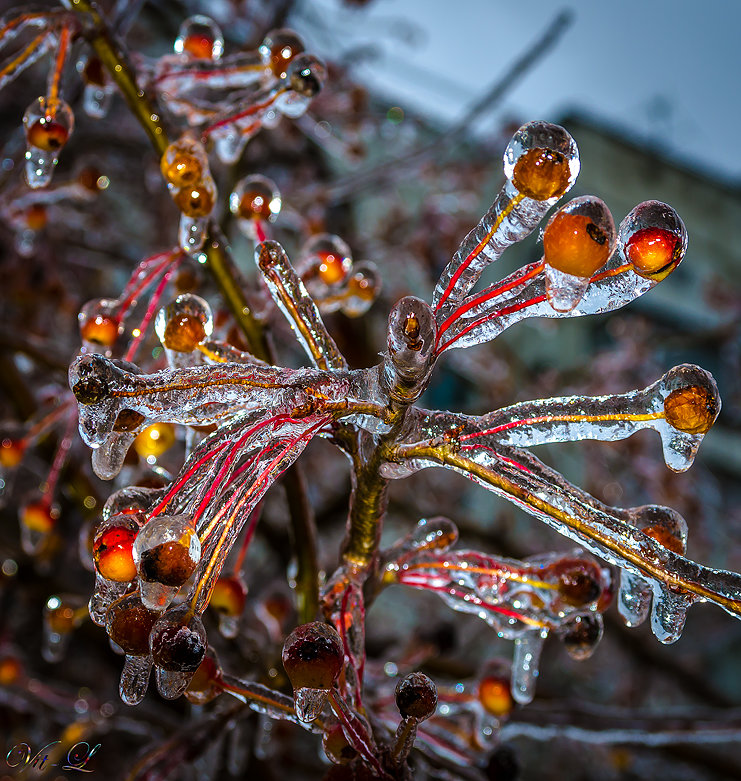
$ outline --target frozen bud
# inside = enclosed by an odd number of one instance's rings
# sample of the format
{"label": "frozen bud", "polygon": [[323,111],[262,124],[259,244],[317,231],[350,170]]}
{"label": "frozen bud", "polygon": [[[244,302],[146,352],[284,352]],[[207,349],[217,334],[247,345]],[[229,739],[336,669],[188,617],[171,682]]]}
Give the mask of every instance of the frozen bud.
{"label": "frozen bud", "polygon": [[631,522],[645,534],[669,550],[680,555],[684,555],[687,543],[687,524],[684,518],[676,511],[671,508],[653,505],[649,505],[633,509]]}
{"label": "frozen bud", "polygon": [[158,619],[152,628],[150,638],[150,649],[154,663],[163,670],[178,672],[196,672],[205,655],[207,646],[206,633],[200,618],[188,604],[182,604],[167,611]]}
{"label": "frozen bud", "polygon": [[201,545],[190,516],[172,516],[160,515],[147,522],[137,536],[133,549],[133,554],[140,578],[144,582],[158,583],[173,588],[182,586],[194,572],[200,560],[201,552]]}
{"label": "frozen bud", "polygon": [[615,229],[611,213],[602,200],[592,196],[584,196],[572,200],[552,217],[546,226],[543,238],[546,273],[546,292],[550,306],[557,312],[568,312],[576,306],[584,294],[594,273],[604,265],[611,255],[615,244]]}
{"label": "frozen bud", "polygon": [[230,210],[237,218],[239,229],[250,238],[255,239],[257,235],[255,223],[260,222],[272,223],[276,220],[282,205],[281,196],[274,182],[266,177],[257,174],[248,176],[238,182],[230,196]]}
{"label": "frozen bud", "polygon": [[283,665],[294,689],[298,690],[304,688],[329,690],[341,672],[344,660],[344,653],[341,639],[335,629],[326,623],[312,622],[298,627],[289,635],[284,644],[282,655]]}
{"label": "frozen bud", "polygon": [[189,353],[196,349],[198,345],[211,336],[213,329],[213,318],[209,304],[202,298],[193,294],[184,294],[177,297],[175,301],[159,310],[155,322],[155,332],[165,348],[176,352]]}
{"label": "frozen bud", "polygon": [[434,314],[427,303],[413,296],[407,296],[396,303],[389,316],[387,338],[388,352],[396,373],[405,380],[418,381],[426,375],[434,358],[434,352],[436,329]]}
{"label": "frozen bud", "polygon": [[286,77],[286,69],[293,59],[299,54],[303,53],[305,49],[302,39],[292,30],[284,28],[269,31],[258,49],[264,65],[270,69],[276,78],[281,79]]}
{"label": "frozen bud", "polygon": [[403,718],[411,718],[417,721],[424,721],[433,715],[437,706],[437,690],[433,681],[423,673],[416,672],[408,675],[399,681],[396,687],[395,694],[396,704]]}
{"label": "frozen bud", "polygon": [[50,181],[61,150],[67,142],[74,126],[74,116],[68,104],[60,99],[52,102],[41,96],[31,104],[25,112],[23,120],[27,144],[25,173],[29,186],[34,189],[46,186]]}
{"label": "frozen bud", "polygon": [[144,606],[138,594],[133,593],[120,598],[109,607],[106,617],[106,630],[109,636],[127,655],[138,656],[145,656],[149,654],[149,636],[155,622],[161,614]]}
{"label": "frozen bud", "polygon": [[497,718],[501,718],[507,716],[512,710],[514,706],[514,701],[511,692],[511,684],[509,678],[502,675],[487,675],[480,680],[478,691],[478,697],[481,704],[486,711]]}
{"label": "frozen bud", "polygon": [[380,292],[382,286],[381,277],[377,267],[373,262],[365,261],[356,263],[347,281],[344,299],[341,305],[341,311],[348,317],[360,317],[368,310]]}
{"label": "frozen bud", "polygon": [[144,519],[143,514],[135,514],[131,513],[113,516],[99,525],[96,531],[92,547],[92,555],[96,570],[101,576],[107,580],[118,582],[128,582],[133,580],[137,574],[136,565],[133,558],[133,545]]}
{"label": "frozen bud", "polygon": [[720,411],[721,406],[720,397],[714,380],[710,374],[699,367],[686,364],[674,368],[663,377],[663,387],[668,393],[664,399],[664,412],[667,422],[678,431],[690,434],[706,434],[712,426]]}
{"label": "frozen bud", "polygon": [[292,91],[305,98],[312,98],[320,92],[326,80],[326,68],[323,62],[312,55],[300,54],[291,61],[286,71],[286,77]]}
{"label": "frozen bud", "polygon": [[581,607],[592,604],[600,598],[603,588],[602,577],[600,569],[595,563],[582,559],[562,559],[549,568],[551,572],[556,578],[556,583],[559,595],[562,601],[568,605],[575,607]]}
{"label": "frozen bud", "polygon": [[687,233],[683,222],[675,210],[670,206],[658,201],[646,201],[636,206],[621,223],[618,236],[618,243],[626,260],[631,264],[635,273],[642,277],[657,281],[664,279],[677,267],[683,258],[687,247]]}
{"label": "frozen bud", "polygon": [[589,658],[594,651],[602,636],[603,630],[603,621],[600,613],[584,613],[583,614],[573,615],[567,618],[558,630],[558,634],[570,656],[579,661]]}
{"label": "frozen bud", "polygon": [[86,352],[103,352],[108,353],[115,344],[122,330],[120,319],[120,302],[113,299],[96,299],[85,303],[78,315],[78,323],[83,347]]}
{"label": "frozen bud", "polygon": [[504,174],[518,192],[527,197],[537,201],[549,201],[553,202],[564,195],[572,186],[579,172],[580,165],[578,152],[575,142],[564,128],[547,122],[535,121],[522,126],[514,135],[504,152]]}
{"label": "frozen bud", "polygon": [[329,286],[337,285],[345,281],[352,267],[352,259],[350,249],[346,243],[338,236],[330,234],[319,234],[308,239],[301,251],[301,268],[306,270],[304,276],[318,277],[324,285]]}
{"label": "frozen bud", "polygon": [[134,410],[127,408],[123,408],[118,414],[114,423],[113,431],[119,433],[128,433],[136,431],[147,419],[142,414]]}
{"label": "frozen bud", "polygon": [[179,54],[184,54],[194,59],[219,60],[223,54],[224,46],[224,39],[220,28],[210,17],[203,15],[195,15],[184,20],[180,27],[178,34],[173,46],[174,51]]}
{"label": "frozen bud", "polygon": [[209,216],[213,210],[216,200],[216,189],[211,180],[202,180],[195,185],[191,186],[185,186],[176,192],[173,198],[177,206],[184,215],[194,219],[203,218]]}

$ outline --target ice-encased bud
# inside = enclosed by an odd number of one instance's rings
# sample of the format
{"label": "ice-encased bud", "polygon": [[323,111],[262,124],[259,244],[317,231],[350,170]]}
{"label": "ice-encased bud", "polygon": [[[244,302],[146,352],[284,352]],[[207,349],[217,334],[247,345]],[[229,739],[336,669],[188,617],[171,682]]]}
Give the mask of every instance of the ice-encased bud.
{"label": "ice-encased bud", "polygon": [[229,199],[230,211],[236,216],[238,226],[244,235],[253,240],[258,240],[258,222],[273,223],[279,214],[282,206],[282,202],[279,190],[273,181],[262,175],[256,174],[245,177],[238,182]]}
{"label": "ice-encased bud", "polygon": [[557,312],[568,312],[576,306],[586,291],[593,274],[607,262],[615,247],[616,233],[611,213],[602,200],[593,196],[582,196],[571,201],[554,214],[546,226],[543,237],[546,284],[546,294],[551,307]]}
{"label": "ice-encased bud", "polygon": [[558,635],[570,656],[579,661],[589,658],[593,653],[603,634],[603,622],[602,615],[596,612],[574,614],[567,618],[558,629]]}
{"label": "ice-encased bud", "polygon": [[184,54],[193,59],[203,59],[215,61],[220,59],[224,50],[224,40],[221,28],[209,17],[201,14],[191,16],[183,21],[173,45],[175,53]]}
{"label": "ice-encased bud", "polygon": [[83,352],[110,354],[112,349],[123,330],[123,326],[120,318],[121,302],[115,299],[95,299],[84,304],[78,315],[78,324],[82,342]]}
{"label": "ice-encased bud", "polygon": [[49,597],[45,605],[43,615],[42,657],[49,663],[56,663],[62,660],[69,645],[72,632],[80,625],[82,618],[72,602],[76,597],[69,596],[61,597],[53,595]]}
{"label": "ice-encased bud", "polygon": [[395,702],[403,719],[413,719],[419,722],[430,718],[435,712],[437,705],[437,688],[433,681],[427,676],[419,672],[413,672],[398,681],[395,691]]}
{"label": "ice-encased bud", "polygon": [[266,67],[270,69],[276,78],[281,79],[286,77],[286,70],[291,61],[299,54],[303,53],[305,49],[302,39],[292,29],[282,28],[268,32],[258,50],[263,63]]}
{"label": "ice-encased bud", "polygon": [[163,488],[153,488],[138,486],[127,486],[111,494],[103,506],[102,519],[106,520],[118,514],[136,513],[140,511],[148,512],[167,489]]}
{"label": "ice-encased bud", "polygon": [[276,97],[275,108],[282,114],[290,118],[297,118],[304,114],[311,101],[321,90],[326,80],[327,73],[324,63],[313,55],[300,54],[291,61],[286,70],[285,80],[290,88],[286,91],[282,92]]}
{"label": "ice-encased bud", "polygon": [[204,658],[207,645],[206,633],[199,615],[185,602],[168,610],[159,617],[152,628],[150,636],[150,651],[155,664],[166,671],[195,673]]}
{"label": "ice-encased bud", "polygon": [[513,136],[504,152],[504,174],[516,191],[533,200],[554,202],[565,194],[572,186],[580,170],[578,149],[573,139],[565,129],[557,125],[541,121],[533,121],[521,127]]}
{"label": "ice-encased bud", "polygon": [[101,61],[97,56],[90,54],[82,57],[77,64],[77,69],[81,76],[84,84],[83,95],[83,109],[88,116],[95,119],[100,119],[106,116],[109,110],[115,88],[108,76],[106,70]]}
{"label": "ice-encased bud", "polygon": [[715,381],[710,373],[694,365],[684,364],[674,368],[665,374],[662,381],[664,412],[667,422],[677,431],[693,435],[704,435],[710,430],[721,409],[721,402]]}
{"label": "ice-encased bud", "polygon": [[137,574],[136,565],[133,558],[133,545],[138,533],[145,521],[145,516],[143,512],[117,514],[102,522],[96,528],[92,549],[92,556],[96,571],[104,579],[115,582],[126,583],[133,581]]}
{"label": "ice-encased bud", "polygon": [[146,608],[138,594],[131,593],[117,600],[110,606],[106,615],[106,630],[109,636],[127,655],[136,656],[149,656],[149,637],[153,626],[162,613]]}
{"label": "ice-encased bud", "polygon": [[27,109],[23,118],[27,147],[25,155],[25,174],[28,185],[33,189],[44,187],[49,184],[61,150],[67,142],[74,128],[74,115],[68,104],[60,98],[53,102],[42,96],[35,100]]}
{"label": "ice-encased bud", "polygon": [[554,578],[558,594],[558,601],[568,607],[584,607],[595,604],[600,600],[610,584],[608,571],[601,569],[592,559],[577,557],[565,557],[560,559],[543,571],[541,576],[545,581]]}
{"label": "ice-encased bud", "polygon": [[179,296],[172,302],[159,310],[155,320],[155,331],[162,344],[166,349],[181,353],[189,353],[196,349],[198,345],[210,337],[213,331],[213,318],[210,306],[202,297],[193,294],[187,293]]}
{"label": "ice-encased bud", "polygon": [[138,534],[133,549],[133,554],[140,580],[142,601],[150,608],[162,610],[168,605],[177,591],[191,576],[198,565],[201,555],[201,545],[190,516],[173,516],[159,515],[148,522]]}
{"label": "ice-encased bud", "polygon": [[371,306],[380,292],[382,285],[381,276],[376,265],[369,261],[363,261],[355,264],[346,284],[346,292],[339,309],[347,316],[353,318],[362,316]]}
{"label": "ice-encased bud", "polygon": [[312,622],[298,627],[289,635],[284,644],[282,655],[283,665],[294,689],[295,710],[299,719],[306,722],[312,721],[319,715],[327,700],[328,694],[341,672],[344,661],[344,652],[342,642],[336,630],[329,625],[321,622]]}
{"label": "ice-encased bud", "polygon": [[503,660],[495,660],[488,663],[482,672],[478,686],[478,700],[486,712],[498,719],[505,717],[511,712],[514,706],[514,702],[511,691],[511,669]]}
{"label": "ice-encased bud", "polygon": [[667,549],[679,555],[684,555],[687,543],[687,524],[684,518],[674,509],[656,505],[648,505],[634,508],[630,512],[630,520],[633,525]]}
{"label": "ice-encased bud", "polygon": [[687,232],[683,222],[676,211],[670,205],[657,201],[646,201],[636,206],[621,222],[618,234],[618,245],[622,254],[639,276],[656,281],[664,280],[679,264],[685,255],[687,245]]}
{"label": "ice-encased bud", "polygon": [[328,287],[339,285],[344,282],[352,268],[352,255],[349,247],[343,239],[336,235],[323,233],[313,236],[306,241],[301,250],[298,268],[299,272],[305,281],[316,278]]}
{"label": "ice-encased bud", "polygon": [[203,144],[186,134],[177,141],[168,145],[160,161],[160,169],[164,179],[173,188],[181,188],[192,187],[198,184],[205,175],[210,175],[207,156]]}
{"label": "ice-encased bud", "polygon": [[399,300],[389,315],[387,334],[387,350],[396,376],[406,382],[419,384],[428,374],[435,356],[434,352],[436,332],[435,317],[428,303],[413,296],[408,296]]}

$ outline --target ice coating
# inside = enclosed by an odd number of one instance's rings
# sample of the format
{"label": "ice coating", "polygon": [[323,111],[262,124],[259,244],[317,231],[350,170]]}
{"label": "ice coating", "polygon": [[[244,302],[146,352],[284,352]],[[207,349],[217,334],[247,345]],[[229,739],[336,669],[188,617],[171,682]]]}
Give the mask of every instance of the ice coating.
{"label": "ice coating", "polygon": [[230,196],[229,202],[230,210],[236,217],[238,226],[245,236],[255,241],[265,241],[265,225],[275,222],[282,208],[282,202],[280,192],[273,181],[259,174],[254,174],[241,179],[236,185]]}
{"label": "ice coating", "polygon": [[[622,222],[618,232],[617,247],[605,267],[593,275],[585,289],[578,289],[581,297],[569,311],[558,311],[551,306],[547,298],[546,264],[542,262],[528,264],[500,281],[465,299],[442,320],[439,315],[438,353],[453,347],[464,348],[492,340],[510,326],[526,318],[539,317],[557,318],[598,314],[615,310],[626,305],[650,290],[677,267],[683,257],[687,242],[684,226],[676,211],[665,204],[650,201],[638,204]],[[640,226],[641,230],[656,229],[670,233],[674,248],[672,258],[661,274],[644,275],[636,273],[634,265],[626,259],[631,249],[626,245],[635,234],[634,226]],[[654,247],[655,241],[649,243],[649,250]]]}
{"label": "ice coating", "polygon": [[179,296],[172,302],[158,311],[155,321],[155,331],[165,350],[169,365],[173,368],[199,363],[199,357],[192,355],[213,333],[213,318],[210,306],[202,297],[187,293]]}
{"label": "ice coating", "polygon": [[[509,246],[527,237],[545,215],[550,207],[573,185],[579,170],[578,150],[571,136],[559,126],[544,122],[531,122],[517,130],[505,151],[504,160],[507,181],[487,213],[465,239],[442,274],[433,294],[432,304],[439,324],[448,317],[451,311],[458,307],[476,283],[484,268],[498,259]],[[529,152],[537,149],[556,156],[562,161],[558,172],[549,172],[545,178],[551,178],[554,173],[558,181],[549,197],[538,201],[526,194],[535,194],[531,188],[524,188],[526,192],[520,192],[513,181],[518,162]]]}
{"label": "ice coating", "polygon": [[18,14],[18,8],[7,13],[0,18],[0,90],[56,46],[56,35],[48,28],[49,16],[60,18],[61,12],[29,12]]}
{"label": "ice coating", "polygon": [[293,268],[284,250],[278,242],[268,241],[259,245],[255,251],[255,260],[276,303],[292,327],[299,342],[314,365],[321,369],[346,369],[346,362],[326,328],[317,307],[300,278]]}
{"label": "ice coating", "polygon": [[220,60],[224,46],[224,37],[219,27],[210,17],[200,14],[189,17],[182,22],[176,39],[173,45],[174,52],[195,59],[204,59],[215,61]]}
{"label": "ice coating", "polygon": [[70,107],[64,100],[58,99],[52,102],[41,96],[27,107],[23,120],[26,135],[25,172],[27,184],[33,189],[45,187],[50,183],[62,148],[66,143],[74,128],[74,116]]}

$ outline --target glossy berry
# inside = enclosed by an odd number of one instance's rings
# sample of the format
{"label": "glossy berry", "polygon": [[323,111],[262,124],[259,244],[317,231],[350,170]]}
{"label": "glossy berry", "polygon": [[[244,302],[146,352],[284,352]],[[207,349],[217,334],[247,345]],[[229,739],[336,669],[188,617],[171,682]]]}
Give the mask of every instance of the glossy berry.
{"label": "glossy berry", "polygon": [[80,327],[80,333],[83,341],[106,348],[112,347],[115,343],[118,337],[120,330],[120,326],[119,322],[110,316],[102,315],[96,315],[84,321]]}
{"label": "glossy berry", "polygon": [[290,29],[277,29],[268,33],[260,46],[259,51],[264,64],[271,69],[275,77],[280,79],[285,77],[287,67],[294,57],[304,51],[304,45],[300,37]]}
{"label": "glossy berry", "polygon": [[664,411],[667,422],[677,430],[691,434],[706,434],[712,426],[719,411],[715,397],[705,388],[698,386],[690,386],[672,391],[664,402]]}
{"label": "glossy berry", "polygon": [[578,277],[590,277],[605,264],[610,254],[611,248],[608,235],[588,216],[561,211],[554,216],[546,227],[543,238],[544,248],[544,256],[546,263],[556,270]]}
{"label": "glossy berry", "polygon": [[119,599],[110,606],[106,615],[106,629],[109,636],[127,654],[137,656],[149,655],[149,637],[153,626],[160,616],[158,612],[147,608],[143,605],[138,594],[129,594]]}
{"label": "glossy berry", "polygon": [[184,20],[180,28],[177,38],[174,43],[174,52],[184,54],[194,59],[218,60],[223,53],[224,43],[222,32],[216,23],[209,17],[202,15],[195,15]]}
{"label": "glossy berry", "polygon": [[153,627],[150,637],[150,648],[153,660],[158,666],[165,670],[183,672],[196,672],[205,655],[207,646],[206,634],[200,618],[185,604],[169,610],[159,618]]}
{"label": "glossy berry", "polygon": [[194,572],[198,564],[198,560],[193,557],[190,546],[190,541],[187,536],[177,541],[164,542],[147,549],[141,552],[138,568],[141,579],[148,582],[156,582],[171,587],[178,587],[184,584]]}
{"label": "glossy berry", "polygon": [[358,756],[357,752],[348,741],[340,724],[336,722],[323,734],[322,743],[325,752],[330,761],[338,765],[345,765],[350,763]]}
{"label": "glossy berry", "polygon": [[560,628],[560,637],[569,655],[576,660],[583,660],[592,655],[602,635],[602,623],[601,616],[597,613],[586,613],[569,617]]}
{"label": "glossy berry", "polygon": [[140,457],[145,458],[151,456],[157,458],[166,452],[175,443],[175,431],[173,425],[168,423],[156,423],[143,430],[136,438],[133,443],[135,451]]}
{"label": "glossy berry", "polygon": [[132,547],[138,531],[138,524],[130,520],[123,518],[115,525],[109,525],[96,535],[93,544],[92,554],[96,569],[101,576],[108,580],[118,582],[128,582],[133,580],[138,573],[133,558]]}
{"label": "glossy berry", "polygon": [[576,607],[581,607],[592,603],[599,599],[602,589],[598,568],[586,562],[576,561],[564,561],[555,566],[558,578],[557,586],[560,597],[566,604]]}
{"label": "glossy berry", "polygon": [[651,227],[636,231],[627,242],[624,250],[626,258],[632,265],[638,275],[651,279],[663,279],[676,266],[680,259],[681,242],[678,236],[667,230],[655,227]]}
{"label": "glossy berry", "polygon": [[209,606],[218,612],[231,617],[235,617],[241,615],[244,609],[247,595],[247,589],[240,577],[234,576],[224,576],[219,578],[214,587],[210,597]]}
{"label": "glossy berry", "polygon": [[61,149],[66,143],[69,137],[69,130],[62,124],[49,117],[42,117],[31,124],[26,131],[26,137],[29,145],[47,152],[55,152]]}
{"label": "glossy berry", "polygon": [[545,148],[532,148],[523,153],[515,164],[512,182],[520,193],[534,200],[541,201],[562,196],[569,188],[571,173],[569,164],[564,155],[559,152]]}
{"label": "glossy berry", "polygon": [[325,285],[334,285],[340,283],[345,279],[350,268],[351,263],[348,258],[332,252],[318,252],[317,254],[319,261],[318,276]]}
{"label": "glossy berry", "polygon": [[179,188],[193,187],[200,181],[203,174],[203,168],[197,155],[184,151],[172,153],[165,153],[161,160],[161,171],[164,178],[169,184]]}
{"label": "glossy berry", "polygon": [[334,628],[322,622],[312,622],[298,627],[289,635],[284,644],[282,656],[283,665],[295,691],[305,688],[329,690],[342,670],[344,659],[342,641]]}
{"label": "glossy berry", "polygon": [[169,349],[177,352],[188,353],[196,349],[198,345],[206,339],[206,332],[204,324],[196,315],[184,313],[178,313],[168,321],[164,331],[163,344]]}
{"label": "glossy berry", "polygon": [[512,710],[514,705],[514,701],[511,694],[511,689],[509,680],[496,676],[485,676],[480,682],[478,692],[479,701],[486,711],[490,714],[498,718],[508,715]]}
{"label": "glossy berry", "polygon": [[8,468],[12,468],[18,465],[24,456],[26,448],[26,444],[25,440],[6,437],[0,440],[0,466]]}
{"label": "glossy berry", "polygon": [[[276,215],[275,206],[276,191],[267,180],[255,177],[244,183],[245,187],[238,196],[236,209],[232,208],[233,212],[243,219],[248,219],[268,221],[273,221]],[[280,202],[278,202],[278,212],[280,208]]]}
{"label": "glossy berry", "polygon": [[174,197],[174,201],[183,214],[194,219],[206,217],[211,214],[215,203],[215,196],[213,190],[202,183],[199,183],[193,186],[188,186],[184,187],[177,192]]}
{"label": "glossy berry", "polygon": [[396,687],[395,694],[396,704],[403,718],[412,718],[418,721],[424,721],[434,714],[437,706],[437,689],[432,680],[422,673],[416,672],[408,675],[399,681]]}
{"label": "glossy berry", "polygon": [[59,515],[59,511],[44,501],[30,502],[21,510],[20,517],[21,524],[30,530],[42,534],[47,534],[52,531],[56,524]]}
{"label": "glossy berry", "polygon": [[80,380],[73,385],[71,389],[77,401],[82,404],[89,405],[95,404],[105,398],[106,398],[110,390],[108,385],[102,378],[91,376]]}
{"label": "glossy berry", "polygon": [[302,54],[293,59],[286,70],[286,77],[293,92],[306,98],[312,98],[320,92],[326,79],[326,69],[323,63],[314,56]]}

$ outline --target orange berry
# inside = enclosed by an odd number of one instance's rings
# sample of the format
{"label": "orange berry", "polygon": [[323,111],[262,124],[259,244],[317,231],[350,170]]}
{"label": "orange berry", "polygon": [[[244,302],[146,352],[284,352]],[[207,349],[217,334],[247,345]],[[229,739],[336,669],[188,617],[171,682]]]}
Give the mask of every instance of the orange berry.
{"label": "orange berry", "polygon": [[284,78],[286,74],[286,68],[296,55],[304,51],[304,46],[302,41],[296,33],[289,29],[278,29],[269,32],[260,47],[260,53],[264,62],[272,71],[277,78]]}
{"label": "orange berry", "polygon": [[29,229],[33,231],[37,231],[41,230],[46,226],[48,218],[47,215],[47,209],[45,205],[40,203],[30,205],[24,215],[26,224]]}
{"label": "orange berry", "polygon": [[168,349],[178,352],[186,353],[191,352],[206,338],[206,332],[203,322],[194,315],[180,312],[170,319],[165,327],[163,343]]}
{"label": "orange berry", "polygon": [[174,201],[183,214],[194,219],[206,217],[211,213],[214,207],[215,199],[213,191],[202,184],[198,184],[195,186],[188,186],[184,187],[177,192],[174,197]]}
{"label": "orange berry", "polygon": [[678,236],[667,230],[654,227],[636,231],[630,238],[625,246],[625,255],[637,274],[643,277],[660,280],[666,277],[676,266],[680,259],[681,243]]}
{"label": "orange berry", "polygon": [[561,211],[554,216],[548,224],[543,235],[545,261],[554,269],[578,277],[590,277],[605,264],[609,257],[611,248],[607,234],[596,225],[589,216]]}
{"label": "orange berry", "polygon": [[7,686],[15,684],[21,679],[23,672],[23,668],[21,663],[16,657],[8,656],[0,659],[0,686]]}
{"label": "orange berry", "polygon": [[43,534],[47,534],[52,531],[55,526],[59,515],[58,511],[43,501],[33,502],[25,506],[21,512],[21,523],[28,529]]}
{"label": "orange berry", "polygon": [[93,545],[93,559],[97,570],[103,578],[117,582],[128,582],[133,580],[137,574],[136,566],[133,560],[132,549],[138,529],[124,526],[115,526],[105,530],[95,538]]}
{"label": "orange berry", "polygon": [[690,386],[672,391],[664,402],[664,411],[667,422],[676,429],[683,432],[693,434],[706,434],[712,426],[719,411],[714,397],[707,389],[697,386]]}
{"label": "orange berry", "polygon": [[174,425],[167,423],[156,423],[149,426],[138,434],[133,444],[135,451],[140,457],[145,458],[151,456],[158,457],[165,453],[175,442],[175,438]]}
{"label": "orange berry", "polygon": [[520,193],[532,199],[539,201],[547,200],[562,195],[569,189],[569,185],[571,173],[569,164],[564,155],[557,151],[545,148],[531,148],[520,156],[515,164],[512,181],[515,186]]}
{"label": "orange berry", "polygon": [[343,281],[347,275],[350,264],[349,259],[341,255],[330,252],[318,252],[317,255],[319,259],[320,263],[318,270],[318,274],[323,283],[327,285],[334,285]]}
{"label": "orange berry", "polygon": [[341,672],[344,661],[344,653],[341,639],[335,629],[329,625],[321,622],[313,622],[297,627],[286,639],[282,654],[283,665],[295,691],[304,688],[329,690]]}
{"label": "orange berry", "polygon": [[0,466],[11,468],[17,466],[23,458],[26,447],[26,442],[22,439],[14,439],[7,437],[0,440]]}
{"label": "orange berry", "polygon": [[478,692],[479,700],[486,711],[498,718],[504,717],[512,711],[514,704],[510,689],[510,684],[508,680],[499,677],[487,676],[480,681]]}
{"label": "orange berry", "polygon": [[269,221],[273,215],[270,206],[274,194],[266,189],[258,188],[254,188],[244,192],[241,197],[239,203],[239,216],[247,219],[262,220]]}
{"label": "orange berry", "polygon": [[119,334],[119,322],[112,318],[104,315],[97,315],[84,322],[81,326],[80,331],[83,341],[104,347],[112,347],[115,343]]}
{"label": "orange berry", "polygon": [[180,188],[186,188],[195,186],[201,179],[203,172],[202,164],[197,156],[184,151],[172,155],[164,154],[161,160],[161,171],[163,176],[168,183]]}
{"label": "orange berry", "polygon": [[160,583],[166,586],[175,587],[182,586],[193,573],[199,562],[193,558],[190,552],[190,540],[186,536],[180,540],[161,543],[143,551],[140,556],[138,571],[143,581]]}
{"label": "orange berry", "polygon": [[551,569],[557,577],[557,586],[560,597],[566,604],[576,607],[584,606],[593,603],[600,597],[602,589],[600,573],[598,567],[586,561],[566,559],[556,563]]}
{"label": "orange berry", "polygon": [[42,117],[36,121],[27,128],[26,135],[27,141],[29,145],[47,152],[54,152],[60,150],[65,144],[69,137],[69,130],[63,125],[50,117]]}
{"label": "orange berry", "polygon": [[245,605],[247,594],[246,587],[240,578],[236,576],[225,576],[218,579],[211,594],[209,605],[215,610],[228,616],[239,616],[243,611]]}
{"label": "orange berry", "polygon": [[76,623],[75,610],[70,606],[62,602],[56,606],[51,608],[47,607],[45,618],[47,625],[52,632],[59,634],[65,634],[71,632],[75,627]]}
{"label": "orange berry", "polygon": [[159,612],[146,608],[142,603],[138,594],[129,594],[119,599],[110,606],[106,615],[106,629],[110,638],[123,649],[126,654],[138,656],[149,655],[149,636],[155,622],[160,616]]}
{"label": "orange berry", "polygon": [[213,51],[214,41],[211,37],[201,34],[191,34],[184,39],[183,44],[183,50],[196,59],[211,59]]}

